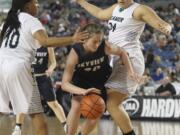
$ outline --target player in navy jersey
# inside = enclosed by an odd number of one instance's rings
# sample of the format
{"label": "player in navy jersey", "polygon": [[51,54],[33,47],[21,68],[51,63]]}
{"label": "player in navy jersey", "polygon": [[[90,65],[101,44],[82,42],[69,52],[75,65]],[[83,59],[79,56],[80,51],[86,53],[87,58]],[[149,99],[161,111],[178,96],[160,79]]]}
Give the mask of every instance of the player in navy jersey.
{"label": "player in navy jersey", "polygon": [[[67,121],[68,129],[68,135],[75,135],[78,125],[80,117],[80,102],[82,98],[82,95],[85,95],[91,92],[93,92],[102,93],[103,98],[105,97],[103,93],[106,93],[105,92],[105,87],[104,85],[109,76],[111,72],[111,69],[109,63],[108,55],[116,55],[120,57],[122,61],[118,61],[121,62],[125,65],[127,69],[134,79],[137,77],[133,70],[127,55],[125,51],[118,47],[114,46],[110,46],[108,42],[103,39],[103,31],[102,27],[96,24],[89,24],[80,29],[86,31],[91,34],[90,35],[83,45],[77,44],[73,46],[68,57],[62,81],[62,89],[68,92],[75,94],[74,96],[73,94],[71,105],[71,109],[68,115]],[[86,121],[83,125],[83,127],[81,133],[84,135],[88,135],[92,130],[95,126],[98,119],[94,120],[86,120]]]}
{"label": "player in navy jersey", "polygon": [[[124,49],[128,54],[134,70],[139,76],[142,76],[144,69],[144,58],[141,50],[141,46],[140,37],[144,29],[146,23],[163,33],[167,35],[171,33],[172,26],[163,20],[156,14],[154,10],[147,6],[134,2],[134,0],[117,0],[117,2],[111,6],[105,9],[102,9],[90,3],[85,0],[74,0],[92,15],[97,18],[101,20],[107,20],[109,27],[109,34],[108,41],[114,45],[118,46]],[[124,135],[134,135],[135,133],[132,126],[130,119],[127,113],[121,103],[129,96],[133,94],[136,90],[139,84],[135,81],[128,79],[128,73],[125,67],[119,62],[119,58],[115,56],[111,58],[111,62],[113,67],[112,73],[105,86],[108,88],[108,94],[107,109],[114,120],[122,131]]]}
{"label": "player in navy jersey", "polygon": [[[53,111],[61,123],[64,125],[66,124],[66,119],[65,114],[62,107],[61,106],[57,101],[54,93],[50,76],[51,76],[56,66],[56,61],[53,48],[48,48],[42,47],[38,49],[37,48],[35,59],[32,64],[33,72],[34,75],[37,82],[38,88],[40,92],[40,94],[50,107]],[[24,114],[18,114],[16,118],[16,123],[17,123],[15,128],[18,128],[18,126],[21,126],[24,118]],[[21,130],[20,127],[19,130]],[[17,132],[15,129],[14,132],[16,131]]]}
{"label": "player in navy jersey", "polygon": [[[31,64],[33,57],[34,50],[42,46],[46,47],[61,46],[69,45],[75,42],[83,42],[87,37],[87,33],[80,33],[77,31],[73,36],[65,37],[48,37],[44,28],[41,23],[38,19],[34,17],[37,13],[38,7],[38,0],[12,0],[12,5],[3,24],[1,31],[0,41],[1,45],[0,52],[0,112],[5,113],[10,113],[9,104],[9,100],[12,104],[13,112],[16,114],[22,113],[26,114],[30,114],[37,135],[47,135],[48,133],[45,121],[42,114],[43,110],[41,105],[39,92],[36,84],[31,73]],[[22,133],[18,131],[16,135],[20,135]]]}
{"label": "player in navy jersey", "polygon": [[[134,0],[117,0],[117,2],[111,6],[105,9],[102,9],[93,5],[89,3],[85,0],[75,0],[79,4],[92,15],[97,18],[101,20],[108,20],[109,30],[109,36],[108,41],[113,44],[122,48],[128,52],[134,70],[138,75],[142,76],[144,69],[144,58],[141,50],[141,46],[140,37],[144,29],[146,23],[168,36],[171,32],[172,27],[168,23],[163,20],[156,14],[154,10],[147,6],[134,2]],[[111,62],[113,66],[112,73],[105,86],[108,88],[108,94],[107,109],[114,120],[122,131],[124,135],[135,135],[130,119],[122,104],[122,103],[127,97],[135,92],[138,85],[137,81],[133,81],[128,78],[128,74],[126,68],[122,64],[118,62],[119,60],[116,56],[111,58]]]}

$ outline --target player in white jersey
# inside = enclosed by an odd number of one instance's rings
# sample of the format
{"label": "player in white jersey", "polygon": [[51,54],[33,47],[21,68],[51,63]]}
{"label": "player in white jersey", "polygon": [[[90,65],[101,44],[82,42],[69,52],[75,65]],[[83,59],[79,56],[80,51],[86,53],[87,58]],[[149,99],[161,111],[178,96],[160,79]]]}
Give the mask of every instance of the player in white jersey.
{"label": "player in white jersey", "polygon": [[[32,16],[36,16],[38,4],[37,0],[12,0],[12,6],[3,25],[1,33],[0,63],[0,112],[6,113],[10,111],[8,106],[10,101],[12,105],[14,113],[16,114],[20,113],[29,114],[32,118],[37,134],[38,135],[46,135],[48,134],[46,126],[44,119],[42,115],[42,108],[40,100],[39,92],[38,91],[37,86],[31,74],[31,61],[33,57],[34,50],[42,46],[48,47],[57,46],[68,45],[75,42],[83,42],[89,35],[85,32],[77,32],[72,36],[60,38],[52,37],[48,37],[42,25],[38,19]],[[17,134],[20,135],[20,133]]]}
{"label": "player in white jersey", "polygon": [[[51,76],[53,72],[56,67],[56,61],[54,52],[53,48],[49,47],[50,48],[42,47],[38,49],[37,48],[36,53],[35,60],[33,61],[32,66],[33,73],[35,77],[37,84],[41,97],[43,97],[44,101],[46,101],[48,105],[53,111],[58,119],[64,127],[66,130],[66,117],[63,109],[56,99],[56,97],[53,88],[50,76]],[[16,124],[15,129],[17,129],[13,131],[12,135],[16,135],[17,132],[21,132],[21,127],[23,123],[22,123],[24,118],[24,114],[17,114],[16,117]]]}
{"label": "player in white jersey", "polygon": [[[109,41],[114,45],[120,46],[128,52],[131,62],[136,73],[141,76],[144,71],[144,59],[140,47],[140,43],[139,39],[144,29],[144,25],[147,23],[154,28],[167,35],[169,35],[172,29],[170,25],[164,21],[156,14],[154,10],[147,6],[136,3],[134,0],[117,0],[117,3],[113,5],[106,9],[102,9],[93,5],[89,3],[85,0],[75,0],[79,4],[92,15],[101,20],[109,20],[108,24],[109,24],[110,28],[109,37]],[[134,93],[138,85],[138,83],[134,81],[129,79],[127,71],[124,66],[119,61],[118,57],[112,56],[111,62],[113,69],[112,73],[109,79],[106,84],[106,86],[108,89],[108,94],[107,109],[116,123],[122,131],[124,135],[135,135],[128,115],[124,109],[122,105],[123,100],[129,96],[130,94]]]}

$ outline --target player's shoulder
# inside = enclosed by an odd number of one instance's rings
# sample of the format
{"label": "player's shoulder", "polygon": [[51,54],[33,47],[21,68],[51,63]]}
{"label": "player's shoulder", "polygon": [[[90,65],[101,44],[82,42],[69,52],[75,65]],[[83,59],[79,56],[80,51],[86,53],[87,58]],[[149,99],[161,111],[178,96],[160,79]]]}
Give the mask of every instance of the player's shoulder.
{"label": "player's shoulder", "polygon": [[23,12],[22,11],[19,15],[19,17],[20,21],[24,22],[32,20],[31,21],[37,20],[37,18],[27,13]]}
{"label": "player's shoulder", "polygon": [[146,5],[142,4],[137,3],[139,4],[138,5],[135,10],[140,12],[147,11],[151,9],[152,9],[152,8]]}
{"label": "player's shoulder", "polygon": [[115,3],[116,4],[111,5],[112,8],[119,7],[119,4]]}
{"label": "player's shoulder", "polygon": [[140,5],[136,7],[134,11],[133,15],[138,21],[139,17],[140,19],[142,15],[148,14],[154,11],[153,10],[152,8],[148,6],[143,4],[138,4]]}

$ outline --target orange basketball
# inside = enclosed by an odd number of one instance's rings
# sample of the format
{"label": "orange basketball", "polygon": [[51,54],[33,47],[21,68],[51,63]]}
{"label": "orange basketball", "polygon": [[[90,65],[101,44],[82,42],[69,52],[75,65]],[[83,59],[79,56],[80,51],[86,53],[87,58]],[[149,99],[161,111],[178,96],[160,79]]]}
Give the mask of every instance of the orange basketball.
{"label": "orange basketball", "polygon": [[94,94],[90,94],[85,96],[84,96],[81,102],[81,108],[80,106],[82,116],[85,118],[90,119],[95,119],[99,117],[101,117],[101,116],[105,110],[105,105],[104,100],[98,95]]}

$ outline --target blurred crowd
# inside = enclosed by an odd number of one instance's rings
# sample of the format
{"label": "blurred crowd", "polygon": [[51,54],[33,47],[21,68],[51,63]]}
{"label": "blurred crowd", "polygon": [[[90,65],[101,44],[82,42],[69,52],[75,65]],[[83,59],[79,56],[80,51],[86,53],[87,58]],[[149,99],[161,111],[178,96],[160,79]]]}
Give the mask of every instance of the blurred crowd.
{"label": "blurred crowd", "polygon": [[[166,7],[161,6],[159,7],[154,7],[159,16],[168,22],[172,25],[173,29],[171,36],[167,36],[163,35],[157,31],[156,31],[148,26],[146,26],[145,30],[141,37],[142,45],[142,50],[144,54],[146,67],[145,72],[146,78],[144,82],[138,90],[137,94],[147,95],[152,94],[157,94],[156,89],[161,86],[165,87],[166,84],[171,84],[175,88],[175,92],[170,93],[170,95],[179,94],[180,92],[180,85],[179,87],[180,81],[180,9],[173,2]],[[73,2],[73,0],[68,1],[64,0],[51,2],[53,1],[43,0],[45,1],[41,1],[40,7],[39,18],[47,30],[49,35],[58,36],[70,35],[74,33],[78,26],[84,25],[90,22],[98,23],[107,27],[107,22],[100,21],[90,15],[86,12],[79,6]],[[54,82],[61,81],[62,75],[65,65],[66,58],[70,49],[69,47],[67,48],[55,48],[55,52],[57,61],[57,66],[52,78]],[[118,0],[103,0],[103,2],[99,0],[89,0],[93,3],[101,7],[106,7],[111,4],[116,2]],[[150,0],[138,0],[136,1],[145,2]]]}
{"label": "blurred crowd", "polygon": [[[144,95],[152,94],[156,94],[155,89],[162,85],[165,85],[168,77],[168,83],[173,82],[178,90],[178,83],[175,82],[180,82],[180,17],[179,8],[175,4],[171,3],[166,7],[156,7],[155,10],[159,16],[171,24],[173,28],[172,36],[166,36],[161,34],[148,26],[146,28],[141,38],[142,44],[142,49],[144,54],[146,66],[145,74],[147,77],[146,82],[141,86],[137,92],[137,94],[146,94]],[[90,15],[77,5],[73,2],[62,3],[58,1],[49,3],[44,2],[40,13],[40,19],[48,31],[50,35],[55,35],[60,36],[69,35],[73,33],[78,26],[84,25],[90,22],[95,22],[105,26],[106,29],[107,25],[107,22],[99,21],[95,18]],[[60,81],[62,76],[63,70],[65,66],[65,60],[70,48],[57,48],[55,49],[58,65],[56,71],[54,75],[54,81]],[[91,2],[102,7],[105,7],[111,4],[116,2],[116,0],[106,0],[106,2],[102,2],[97,0],[91,0]]]}

